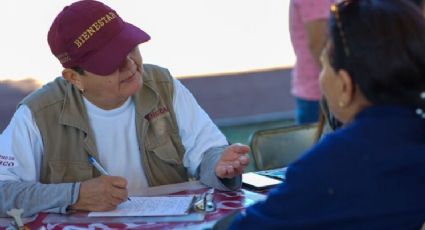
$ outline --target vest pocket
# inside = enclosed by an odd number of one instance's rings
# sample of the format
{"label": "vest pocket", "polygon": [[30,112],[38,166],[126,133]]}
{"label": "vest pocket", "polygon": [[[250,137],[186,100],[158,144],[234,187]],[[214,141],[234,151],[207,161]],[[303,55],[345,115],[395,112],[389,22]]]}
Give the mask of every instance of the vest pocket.
{"label": "vest pocket", "polygon": [[87,162],[63,161],[49,161],[48,164],[49,171],[46,179],[47,179],[49,183],[65,183],[83,181],[92,178],[92,168]]}
{"label": "vest pocket", "polygon": [[155,154],[154,155],[162,161],[168,164],[173,165],[180,165],[182,164],[182,160],[178,153],[178,152],[171,139],[169,137],[168,140],[160,145],[152,149],[147,150]]}

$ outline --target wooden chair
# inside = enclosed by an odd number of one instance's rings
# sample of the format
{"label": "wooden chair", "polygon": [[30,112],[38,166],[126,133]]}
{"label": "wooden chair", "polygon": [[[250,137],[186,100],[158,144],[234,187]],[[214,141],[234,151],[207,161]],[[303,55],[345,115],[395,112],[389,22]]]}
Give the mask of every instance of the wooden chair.
{"label": "wooden chair", "polygon": [[253,133],[250,138],[250,144],[251,150],[257,170],[266,170],[284,167],[299,157],[304,152],[313,145],[317,127],[317,123],[305,125],[293,126],[263,130],[259,130]]}

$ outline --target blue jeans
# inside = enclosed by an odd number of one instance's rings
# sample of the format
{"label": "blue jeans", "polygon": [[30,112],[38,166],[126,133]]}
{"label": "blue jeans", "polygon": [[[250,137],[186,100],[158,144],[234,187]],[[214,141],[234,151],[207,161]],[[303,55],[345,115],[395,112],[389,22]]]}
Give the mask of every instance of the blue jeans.
{"label": "blue jeans", "polygon": [[319,117],[319,112],[320,108],[319,101],[307,100],[299,98],[296,98],[296,107],[297,105],[296,112],[296,124],[300,124],[313,123],[317,122]]}

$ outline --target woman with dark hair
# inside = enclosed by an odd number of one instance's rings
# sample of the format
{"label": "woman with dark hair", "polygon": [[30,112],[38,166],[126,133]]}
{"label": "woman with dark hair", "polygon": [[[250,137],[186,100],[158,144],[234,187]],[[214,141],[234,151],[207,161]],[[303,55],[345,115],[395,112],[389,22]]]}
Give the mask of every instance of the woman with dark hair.
{"label": "woman with dark hair", "polygon": [[[327,103],[324,97],[323,96],[320,100],[320,111],[318,125],[317,131],[315,135],[315,142],[316,142],[326,133],[330,131],[333,131],[342,126],[343,124],[339,121],[333,115],[329,110]],[[424,0],[408,0],[413,3],[425,14]]]}
{"label": "woman with dark hair", "polygon": [[346,0],[332,6],[329,27],[330,40],[322,53],[321,60],[323,67],[320,78],[320,85],[330,111],[344,125],[336,131],[326,135],[299,159],[288,167],[286,182],[270,192],[267,199],[250,207],[232,223],[231,229],[420,229],[425,221],[425,20],[419,10],[405,0]]}

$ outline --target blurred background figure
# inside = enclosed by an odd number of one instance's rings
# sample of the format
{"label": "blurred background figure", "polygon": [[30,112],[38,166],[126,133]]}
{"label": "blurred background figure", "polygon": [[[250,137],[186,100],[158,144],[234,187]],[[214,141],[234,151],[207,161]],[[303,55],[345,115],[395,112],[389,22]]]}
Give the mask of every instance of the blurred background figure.
{"label": "blurred background figure", "polygon": [[318,79],[321,67],[319,57],[327,38],[327,19],[329,16],[329,8],[332,0],[291,0],[289,10],[289,26],[292,44],[297,59],[292,74],[292,93],[295,97],[296,101],[296,123],[299,124],[317,122],[319,115],[319,108],[320,92]]}

